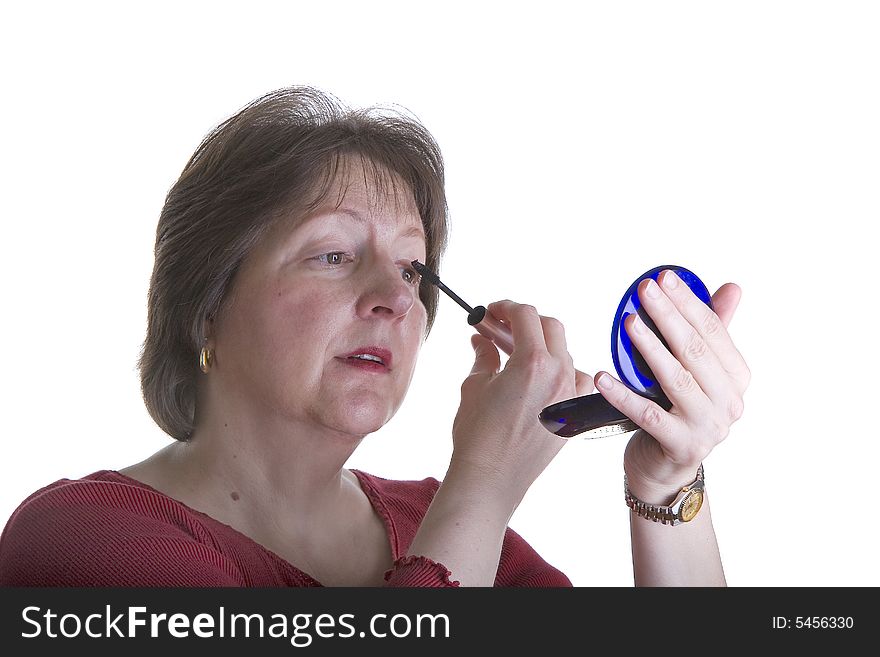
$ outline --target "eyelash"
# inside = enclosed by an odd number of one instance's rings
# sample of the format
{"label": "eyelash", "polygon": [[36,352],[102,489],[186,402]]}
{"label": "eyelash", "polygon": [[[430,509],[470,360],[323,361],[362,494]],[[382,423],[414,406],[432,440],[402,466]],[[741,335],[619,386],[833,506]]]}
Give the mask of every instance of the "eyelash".
{"label": "eyelash", "polygon": [[[414,286],[418,286],[420,282],[421,276],[411,267],[405,267],[404,270],[411,273],[412,277],[408,282]],[[350,254],[343,252],[330,252],[320,255],[313,259],[321,261],[325,256],[336,255],[341,255],[347,258],[347,262],[352,262],[353,260]],[[337,264],[325,263],[330,267],[334,267],[344,263],[335,263]]]}

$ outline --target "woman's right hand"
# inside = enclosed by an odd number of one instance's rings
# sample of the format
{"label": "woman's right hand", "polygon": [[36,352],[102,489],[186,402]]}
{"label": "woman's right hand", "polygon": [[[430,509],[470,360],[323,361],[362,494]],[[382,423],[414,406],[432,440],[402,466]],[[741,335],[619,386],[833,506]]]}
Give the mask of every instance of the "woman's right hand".
{"label": "woman's right hand", "polygon": [[563,326],[554,318],[540,316],[534,307],[506,300],[490,304],[487,309],[497,319],[508,325],[512,332],[513,350],[503,370],[499,372],[501,356],[492,341],[480,334],[471,337],[476,356],[472,371],[461,386],[462,400],[453,424],[453,452],[449,468],[408,549],[408,555],[421,555],[444,565],[463,586],[491,586],[495,583],[508,522],[529,488],[567,441],[543,428],[537,417],[547,405],[593,391],[592,377],[575,370],[567,349]]}
{"label": "woman's right hand", "polygon": [[503,369],[499,373],[500,355],[493,341],[481,335],[471,335],[471,341],[476,353],[473,369],[461,386],[461,403],[453,424],[453,453],[449,471],[478,485],[486,495],[501,496],[497,501],[516,507],[530,487],[567,441],[548,431],[538,420],[539,413],[550,404],[591,393],[594,389],[592,377],[575,369],[567,347],[563,324],[554,318],[541,316],[533,306],[506,300],[492,303],[487,308],[492,315],[510,327],[515,347]]}

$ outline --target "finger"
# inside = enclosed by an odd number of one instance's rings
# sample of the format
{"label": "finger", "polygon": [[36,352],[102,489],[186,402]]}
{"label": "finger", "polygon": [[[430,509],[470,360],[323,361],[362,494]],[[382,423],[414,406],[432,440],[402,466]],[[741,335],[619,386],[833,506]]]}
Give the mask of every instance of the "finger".
{"label": "finger", "polygon": [[741,298],[742,290],[735,283],[726,283],[718,289],[712,297],[712,303],[715,311],[725,328],[729,327],[732,318]]}
{"label": "finger", "polygon": [[[674,272],[666,270],[658,278],[666,296],[688,323],[697,331],[722,367],[742,384],[747,378],[748,369],[742,356],[730,337],[723,319],[697,297],[693,292]],[[741,289],[733,283],[721,287],[716,294],[721,303],[721,311],[729,323],[741,295]],[[702,348],[695,339],[691,347],[695,349]],[[702,383],[698,373],[694,371],[695,378]],[[681,361],[688,367],[688,363]]]}
{"label": "finger", "polygon": [[544,332],[545,341],[549,352],[554,359],[563,364],[566,372],[570,372],[568,376],[574,375],[575,390],[577,390],[578,383],[576,371],[574,367],[573,360],[567,348],[567,344],[563,325],[560,321],[553,317],[541,316],[541,321]]}
{"label": "finger", "polygon": [[558,359],[571,361],[571,357],[568,351],[564,327],[562,323],[554,317],[540,316],[545,343],[549,352]]}
{"label": "finger", "polygon": [[666,411],[654,402],[635,393],[621,382],[606,372],[599,371],[595,378],[597,389],[607,401],[656,439],[664,448],[672,453],[683,454],[686,447],[681,437],[689,435],[689,430],[682,419]]}
{"label": "finger", "polygon": [[[677,307],[653,279],[649,279],[638,286],[643,306],[650,316],[668,346],[671,353],[686,370],[690,372],[705,395],[714,400],[725,399],[730,396],[731,382],[715,353],[696,327],[680,313]],[[715,319],[717,327],[724,330],[714,313],[694,296],[694,300],[704,306],[702,313],[710,313]],[[679,281],[678,288],[685,285]]]}
{"label": "finger", "polygon": [[712,402],[696,380],[693,374],[675,358],[657,336],[647,326],[635,312],[624,319],[624,325],[631,340],[650,368],[664,392],[679,412],[687,417],[699,417],[711,411]]}
{"label": "finger", "polygon": [[470,374],[496,374],[500,367],[500,356],[498,351],[493,342],[487,338],[478,334],[471,335],[471,344],[475,351],[475,362]]}
{"label": "finger", "polygon": [[593,377],[590,375],[576,369],[575,370],[575,383],[577,394],[577,396],[584,396],[591,393],[595,390]]}
{"label": "finger", "polygon": [[591,376],[574,368],[572,358],[568,350],[564,327],[560,321],[553,317],[541,316],[541,320],[548,351],[554,356],[569,364],[575,372],[575,386],[579,397],[588,394],[594,390],[593,380]]}
{"label": "finger", "polygon": [[508,300],[490,303],[486,309],[496,318],[510,327],[514,344],[514,352],[526,353],[540,351],[547,352],[547,346],[540,317],[535,307],[527,304],[521,304]]}

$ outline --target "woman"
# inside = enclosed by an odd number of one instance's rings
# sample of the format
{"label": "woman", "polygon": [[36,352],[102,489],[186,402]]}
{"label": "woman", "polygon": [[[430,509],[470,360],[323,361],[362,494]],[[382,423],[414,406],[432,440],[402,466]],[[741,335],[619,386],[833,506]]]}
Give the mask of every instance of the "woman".
{"label": "woman", "polygon": [[[497,347],[480,335],[471,336],[476,362],[462,386],[462,402],[453,424],[453,455],[444,480],[394,481],[343,467],[363,438],[383,426],[400,407],[411,380],[418,353],[435,317],[439,292],[410,267],[415,259],[436,271],[447,239],[443,165],[436,143],[419,123],[402,115],[348,110],[331,97],[309,88],[287,88],[265,95],[216,128],[200,146],[169,193],[159,221],[149,300],[148,330],[140,365],[144,398],[153,419],[177,441],[132,467],[56,482],[28,497],[11,517],[0,541],[0,583],[7,585],[380,586],[570,586],[569,578],[545,561],[506,525],[528,489],[566,442],[536,423],[537,413],[550,403],[593,392],[592,378],[574,370],[560,322],[507,299],[488,308],[511,328],[516,346],[502,372]],[[607,374],[601,374],[602,395],[644,427],[629,442],[624,463],[630,493],[643,501],[663,505],[693,478],[702,460],[740,414],[749,372],[724,329],[740,296],[730,283],[715,294],[716,317],[665,273],[660,288],[641,290],[645,305],[677,355],[639,326],[626,326],[675,404],[669,413],[635,395]],[[633,557],[637,584],[725,584],[707,504],[690,524],[672,528],[632,515]]]}

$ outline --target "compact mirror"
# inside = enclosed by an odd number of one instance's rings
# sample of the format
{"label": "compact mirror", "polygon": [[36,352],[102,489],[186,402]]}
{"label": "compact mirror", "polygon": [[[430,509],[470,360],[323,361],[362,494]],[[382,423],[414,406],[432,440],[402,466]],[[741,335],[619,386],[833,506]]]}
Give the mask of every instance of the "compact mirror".
{"label": "compact mirror", "polygon": [[[668,349],[667,344],[651,318],[641,305],[638,295],[638,285],[648,277],[656,280],[661,272],[668,269],[674,271],[698,298],[714,310],[708,289],[694,273],[684,267],[673,265],[666,265],[654,268],[642,274],[631,284],[624,294],[613,319],[611,337],[611,348],[613,364],[619,379],[637,394],[650,399],[668,411],[672,405],[641,355],[634,347],[624,327],[624,321],[630,314],[637,313],[644,322],[660,339]],[[579,435],[584,438],[594,438],[615,435],[636,430],[638,426],[610,404],[598,392],[588,395],[567,400],[546,407],[538,416],[543,426],[553,433],[565,438]]]}

